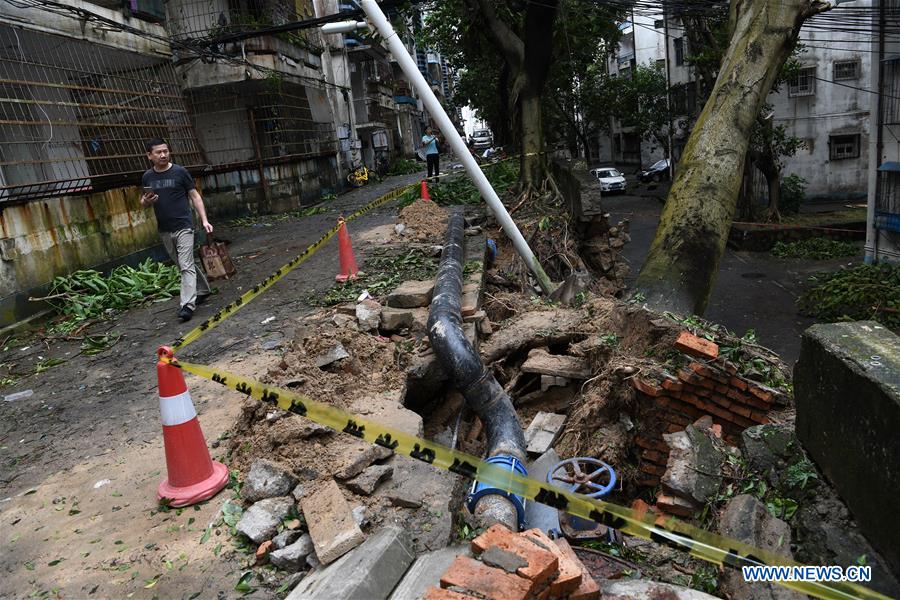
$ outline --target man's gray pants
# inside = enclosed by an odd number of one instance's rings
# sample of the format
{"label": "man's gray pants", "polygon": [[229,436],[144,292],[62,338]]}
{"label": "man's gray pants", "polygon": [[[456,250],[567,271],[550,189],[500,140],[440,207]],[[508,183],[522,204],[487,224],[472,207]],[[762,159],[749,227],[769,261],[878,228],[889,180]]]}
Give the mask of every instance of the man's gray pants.
{"label": "man's gray pants", "polygon": [[192,229],[184,229],[174,232],[159,232],[164,246],[167,252],[180,271],[181,279],[180,305],[195,310],[198,293],[202,296],[210,294],[210,288],[204,273],[194,260],[194,234]]}

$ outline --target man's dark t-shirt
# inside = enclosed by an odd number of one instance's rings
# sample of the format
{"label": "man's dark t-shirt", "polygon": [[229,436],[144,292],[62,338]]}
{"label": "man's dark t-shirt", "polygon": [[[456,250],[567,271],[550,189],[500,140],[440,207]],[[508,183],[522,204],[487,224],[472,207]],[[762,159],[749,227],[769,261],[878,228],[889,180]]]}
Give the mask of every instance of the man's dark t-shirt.
{"label": "man's dark t-shirt", "polygon": [[174,232],[186,229],[193,229],[193,217],[187,192],[195,188],[193,179],[185,168],[173,163],[165,172],[157,172],[152,168],[143,173],[142,182],[143,187],[151,187],[158,197],[153,206],[156,215],[159,231]]}

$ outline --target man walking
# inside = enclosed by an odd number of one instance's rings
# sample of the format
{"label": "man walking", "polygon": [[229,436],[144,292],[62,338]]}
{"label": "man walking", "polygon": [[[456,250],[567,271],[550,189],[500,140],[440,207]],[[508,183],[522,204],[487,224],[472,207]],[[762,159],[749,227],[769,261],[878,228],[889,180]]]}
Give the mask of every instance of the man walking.
{"label": "man walking", "polygon": [[422,139],[422,145],[425,151],[427,167],[428,178],[435,177],[435,182],[439,181],[438,175],[439,173],[439,153],[438,148],[439,138],[434,132],[432,127],[428,126],[425,130],[425,134]]}
{"label": "man walking", "polygon": [[185,168],[171,162],[168,143],[159,138],[148,141],[146,145],[147,157],[152,166],[143,174],[142,183],[144,190],[140,200],[142,206],[152,206],[156,215],[160,237],[167,252],[181,271],[181,285],[179,319],[183,322],[190,320],[197,304],[203,303],[210,294],[210,288],[205,276],[194,260],[194,224],[191,203],[198,214],[202,225],[207,234],[212,233],[213,227],[208,221],[202,198],[195,188],[193,179]]}

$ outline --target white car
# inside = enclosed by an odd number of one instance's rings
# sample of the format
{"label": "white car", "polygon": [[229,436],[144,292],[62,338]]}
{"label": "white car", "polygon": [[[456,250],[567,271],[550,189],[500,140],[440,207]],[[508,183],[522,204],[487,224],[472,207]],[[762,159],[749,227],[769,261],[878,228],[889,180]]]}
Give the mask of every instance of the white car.
{"label": "white car", "polygon": [[602,192],[623,192],[627,191],[627,183],[625,177],[617,169],[610,167],[604,167],[591,170],[591,174],[596,177],[600,184]]}

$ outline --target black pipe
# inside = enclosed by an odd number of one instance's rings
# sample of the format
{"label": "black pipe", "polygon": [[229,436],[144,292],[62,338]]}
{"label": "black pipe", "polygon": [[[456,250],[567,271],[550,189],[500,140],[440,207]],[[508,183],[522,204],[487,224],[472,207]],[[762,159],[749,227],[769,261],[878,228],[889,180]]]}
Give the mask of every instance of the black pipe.
{"label": "black pipe", "polygon": [[464,396],[468,405],[480,418],[485,428],[488,440],[487,457],[502,454],[513,456],[524,463],[526,459],[524,436],[511,400],[490,371],[485,368],[479,356],[465,336],[462,326],[461,300],[463,269],[464,217],[460,214],[454,214],[450,217],[429,313],[428,332],[431,345],[446,372]]}

